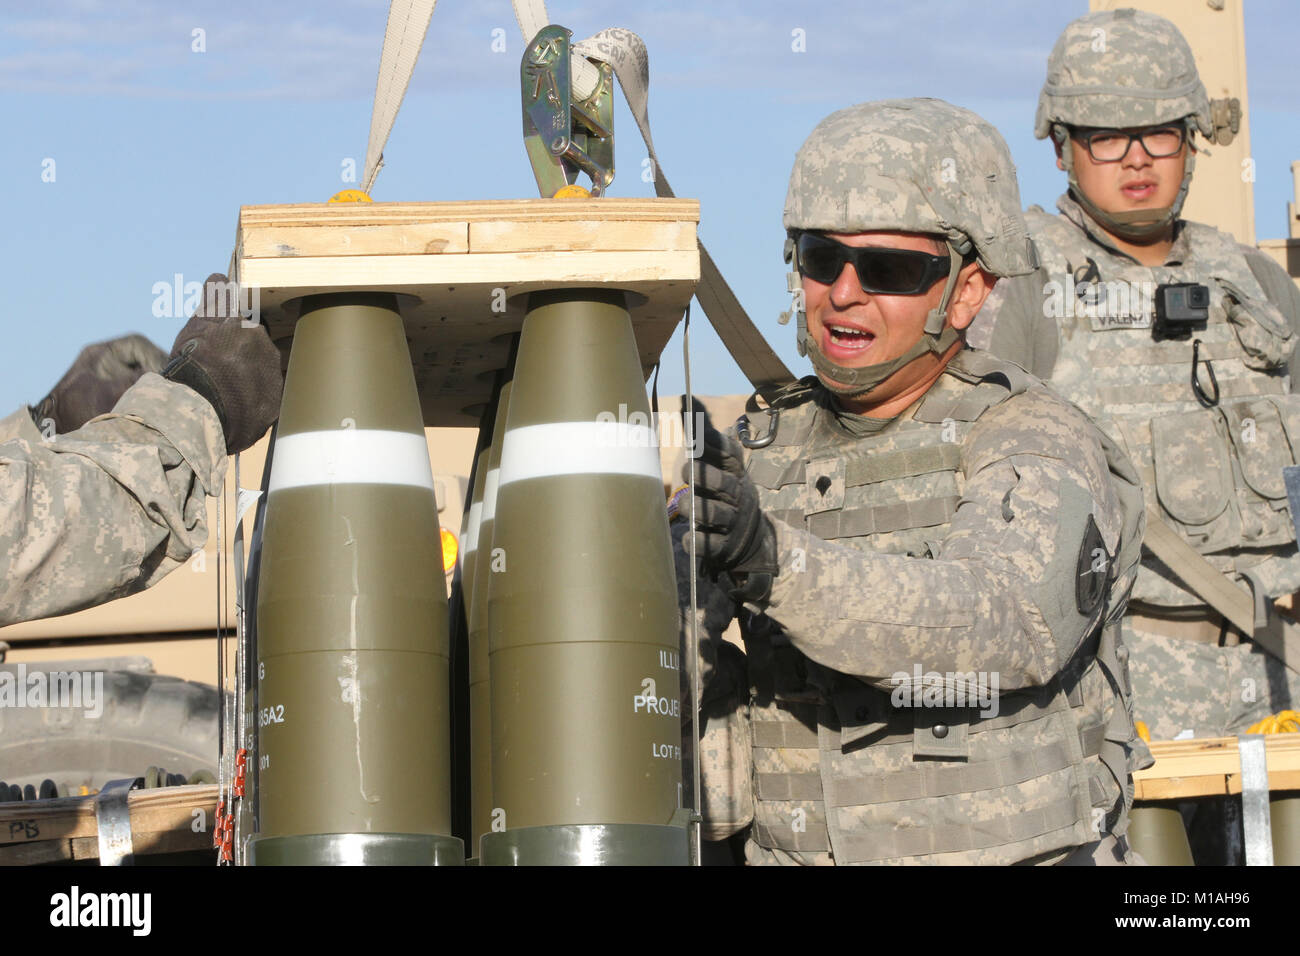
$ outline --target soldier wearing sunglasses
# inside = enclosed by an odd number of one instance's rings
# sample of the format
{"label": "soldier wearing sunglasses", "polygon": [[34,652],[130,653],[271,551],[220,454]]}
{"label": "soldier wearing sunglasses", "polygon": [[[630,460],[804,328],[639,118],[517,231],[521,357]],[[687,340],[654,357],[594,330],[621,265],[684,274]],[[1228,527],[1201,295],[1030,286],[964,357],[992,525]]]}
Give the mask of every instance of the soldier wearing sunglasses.
{"label": "soldier wearing sunglasses", "polygon": [[[1120,863],[1131,859],[1123,840],[1132,727],[1112,638],[1139,553],[1141,494],[1130,465],[1087,419],[1019,367],[964,346],[963,336],[997,278],[1029,274],[1034,266],[1010,155],[998,132],[974,114],[934,99],[865,103],[831,115],[816,128],[797,154],[784,209],[800,346],[817,372],[778,395],[767,431],[738,440],[707,429],[696,471],[695,549],[704,561],[700,600],[711,642],[719,639],[719,589],[736,601],[747,657],[733,726],[744,742],[705,740],[702,763],[707,805],[748,809],[747,861],[754,864],[974,863]],[[724,785],[711,776],[713,754],[726,754]],[[725,791],[739,778],[749,792]]]}
{"label": "soldier wearing sunglasses", "polygon": [[[1089,413],[1133,458],[1144,478],[1148,519],[1168,526],[1213,568],[1256,599],[1255,631],[1294,628],[1271,608],[1272,599],[1300,591],[1300,561],[1281,471],[1300,453],[1300,400],[1293,395],[1300,294],[1286,273],[1261,253],[1210,227],[1179,216],[1191,183],[1198,134],[1213,134],[1211,108],[1187,43],[1173,23],[1150,13],[1123,10],[1088,14],[1066,27],[1051,55],[1036,117],[1036,134],[1052,138],[1069,190],[1058,202],[1059,216],[1031,209],[1026,217],[1043,263],[1041,271],[999,287],[971,337],[1032,370]],[[1124,622],[1138,718],[1148,725],[1153,739],[1236,735],[1266,715],[1300,704],[1300,674],[1232,624],[1190,582],[1195,569],[1146,554]],[[1177,316],[1177,296],[1198,296],[1201,307]]]}

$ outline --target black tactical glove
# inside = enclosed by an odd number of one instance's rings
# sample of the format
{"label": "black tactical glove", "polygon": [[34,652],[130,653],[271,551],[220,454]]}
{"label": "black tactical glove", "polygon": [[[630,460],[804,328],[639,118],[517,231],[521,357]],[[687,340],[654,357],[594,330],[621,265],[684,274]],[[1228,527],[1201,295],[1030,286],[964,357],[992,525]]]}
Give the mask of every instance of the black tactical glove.
{"label": "black tactical glove", "polygon": [[283,385],[279,354],[262,325],[243,326],[236,295],[228,294],[231,287],[225,275],[213,274],[205,281],[204,300],[177,337],[163,376],[194,389],[212,405],[220,420],[229,454],[245,450],[262,436],[278,416]]}
{"label": "black tactical glove", "polygon": [[69,369],[47,396],[32,409],[32,416],[38,427],[45,431],[47,422],[53,422],[54,432],[65,433],[77,429],[91,419],[111,411],[123,394],[145,373],[161,371],[167,360],[166,354],[141,334],[133,334],[85,347]]}
{"label": "black tactical glove", "polygon": [[[761,510],[757,489],[745,471],[742,448],[736,440],[717,431],[705,413],[702,417],[704,425],[699,458],[685,462],[682,477],[689,483],[691,468],[695,468],[695,549],[706,573],[728,572],[738,586],[730,593],[736,600],[762,602],[769,595],[773,578],[778,571],[775,532],[770,520]],[[703,406],[696,403],[696,413],[704,412]]]}

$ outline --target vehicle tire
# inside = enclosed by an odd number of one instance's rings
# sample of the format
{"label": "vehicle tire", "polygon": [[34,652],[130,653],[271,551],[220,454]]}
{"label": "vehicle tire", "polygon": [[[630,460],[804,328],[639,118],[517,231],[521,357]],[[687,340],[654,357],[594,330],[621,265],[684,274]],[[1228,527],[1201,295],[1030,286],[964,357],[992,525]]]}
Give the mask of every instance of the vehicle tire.
{"label": "vehicle tire", "polygon": [[103,671],[103,698],[92,707],[0,706],[0,779],[11,785],[41,787],[44,780],[52,780],[61,793],[78,794],[83,786],[95,790],[112,779],[143,776],[151,766],[190,776],[200,770],[215,772],[218,754],[220,691],[214,686],[167,676],[123,670]]}

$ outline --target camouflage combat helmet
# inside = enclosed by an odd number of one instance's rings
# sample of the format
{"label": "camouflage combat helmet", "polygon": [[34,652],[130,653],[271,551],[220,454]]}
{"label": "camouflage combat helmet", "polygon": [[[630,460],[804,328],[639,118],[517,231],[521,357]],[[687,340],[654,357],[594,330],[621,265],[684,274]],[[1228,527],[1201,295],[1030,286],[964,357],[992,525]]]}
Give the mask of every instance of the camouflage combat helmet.
{"label": "camouflage combat helmet", "polygon": [[1041,139],[1051,135],[1061,149],[1072,195],[1089,214],[1109,230],[1124,238],[1139,239],[1161,234],[1179,214],[1188,191],[1194,164],[1195,151],[1188,151],[1181,190],[1170,207],[1113,214],[1102,211],[1080,190],[1073,166],[1073,153],[1067,146],[1070,127],[1134,128],[1182,121],[1186,125],[1189,143],[1195,129],[1209,138],[1214,132],[1209,101],[1189,45],[1173,22],[1152,13],[1130,9],[1093,12],[1070,23],[1060,35],[1049,58],[1047,78],[1040,95],[1035,122],[1035,135]]}
{"label": "camouflage combat helmet", "polygon": [[945,325],[946,312],[964,256],[973,255],[984,269],[999,277],[1030,273],[1037,265],[1022,214],[1015,167],[1002,136],[979,115],[936,99],[917,98],[864,103],[832,113],[815,128],[798,152],[790,180],[782,222],[787,230],[786,259],[797,267],[794,235],[807,230],[848,233],[880,230],[934,234],[946,238],[951,254],[949,274],[939,305],[928,314],[923,339],[898,359],[853,370],[827,360],[807,332],[806,313],[798,311],[798,343],[800,354],[808,354],[822,382],[839,395],[861,397],[900,368],[928,352],[944,353],[958,337],[957,331]]}

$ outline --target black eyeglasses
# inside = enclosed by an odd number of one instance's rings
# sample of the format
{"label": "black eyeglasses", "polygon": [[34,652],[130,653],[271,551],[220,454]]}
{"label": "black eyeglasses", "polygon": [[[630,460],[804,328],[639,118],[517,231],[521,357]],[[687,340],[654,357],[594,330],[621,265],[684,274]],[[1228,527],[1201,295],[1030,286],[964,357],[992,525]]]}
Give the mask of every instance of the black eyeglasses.
{"label": "black eyeglasses", "polygon": [[862,289],[867,293],[898,295],[918,295],[924,293],[938,280],[947,276],[951,261],[949,256],[932,255],[920,251],[869,247],[851,247],[817,233],[803,232],[796,241],[798,267],[802,275],[821,284],[833,284],[840,275],[846,262],[852,263]]}
{"label": "black eyeglasses", "polygon": [[1140,141],[1143,148],[1151,158],[1167,158],[1180,153],[1186,138],[1186,128],[1180,125],[1141,129],[1135,132],[1111,129],[1084,129],[1075,131],[1075,135],[1085,146],[1094,162],[1103,163],[1117,162],[1123,159],[1135,139]]}

